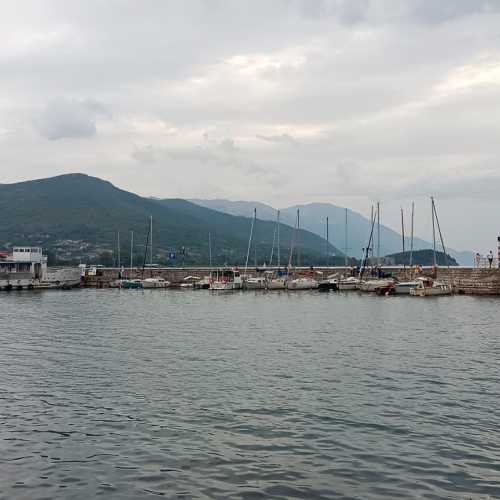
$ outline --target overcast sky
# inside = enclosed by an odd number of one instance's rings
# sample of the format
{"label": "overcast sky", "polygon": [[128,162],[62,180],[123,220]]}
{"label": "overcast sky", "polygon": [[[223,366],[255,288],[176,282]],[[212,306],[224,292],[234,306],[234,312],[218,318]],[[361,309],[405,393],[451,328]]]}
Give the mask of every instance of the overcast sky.
{"label": "overcast sky", "polygon": [[486,251],[494,249],[500,228],[500,0],[274,0],[42,1],[0,3],[0,182],[13,182],[71,172],[89,173],[143,195],[258,200],[278,207],[316,201],[330,202],[369,214],[372,201],[381,200],[383,222],[397,229],[401,205],[408,209],[413,199],[417,205],[416,233],[430,239],[430,194],[435,195],[446,240],[453,248]]}

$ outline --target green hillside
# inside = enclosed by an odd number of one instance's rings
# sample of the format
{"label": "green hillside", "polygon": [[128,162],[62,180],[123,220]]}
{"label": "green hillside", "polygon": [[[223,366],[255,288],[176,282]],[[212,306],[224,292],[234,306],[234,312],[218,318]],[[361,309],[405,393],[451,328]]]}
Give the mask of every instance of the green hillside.
{"label": "green hillside", "polygon": [[[434,265],[433,249],[425,249],[423,250],[419,250],[413,251],[413,255],[412,259],[413,265],[430,266]],[[394,254],[388,255],[383,258],[388,264],[399,265],[409,265],[410,261],[410,252],[406,252],[404,253],[400,252]],[[437,264],[444,267],[447,263],[451,266],[458,266],[458,262],[450,255],[447,256],[448,260],[446,260],[445,255],[442,251],[437,251],[436,256]]]}
{"label": "green hillside", "polygon": [[[130,257],[130,232],[134,231],[134,262],[142,263],[150,216],[153,216],[153,239],[154,261],[161,264],[208,264],[208,233],[212,235],[212,255],[214,264],[243,264],[246,256],[251,219],[222,213],[180,199],[158,200],[144,198],[117,188],[108,182],[82,174],[70,174],[56,177],[0,186],[0,246],[5,247],[21,244],[39,245],[48,250],[54,261],[117,263],[117,233],[120,232],[121,263],[128,264]],[[257,220],[250,262],[261,264],[269,261],[275,225],[272,221]],[[301,265],[325,263],[326,244],[325,240],[307,231],[300,231]],[[281,263],[285,264],[293,229],[283,223],[280,227],[281,243]],[[329,254],[343,255],[335,247],[329,246]],[[177,255],[175,261],[167,257],[172,251]],[[186,249],[182,257],[182,246]],[[336,261],[330,257],[331,265]]]}

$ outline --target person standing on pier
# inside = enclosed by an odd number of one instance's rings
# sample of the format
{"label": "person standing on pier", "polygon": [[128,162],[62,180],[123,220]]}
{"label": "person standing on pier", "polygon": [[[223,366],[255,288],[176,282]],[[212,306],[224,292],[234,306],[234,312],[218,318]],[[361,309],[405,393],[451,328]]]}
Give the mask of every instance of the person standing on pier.
{"label": "person standing on pier", "polygon": [[493,253],[490,249],[490,251],[488,255],[489,267],[491,270],[492,266],[494,257],[493,258]]}
{"label": "person standing on pier", "polygon": [[477,252],[475,256],[475,258],[476,268],[480,268],[481,262],[481,257],[480,253]]}

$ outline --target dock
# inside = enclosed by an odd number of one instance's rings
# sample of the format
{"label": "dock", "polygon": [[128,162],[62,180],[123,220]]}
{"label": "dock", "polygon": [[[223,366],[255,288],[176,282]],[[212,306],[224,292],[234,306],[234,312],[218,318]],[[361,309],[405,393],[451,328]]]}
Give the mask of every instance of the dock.
{"label": "dock", "polygon": [[[500,295],[500,268],[439,267],[437,273],[439,280],[449,284],[457,294],[483,295]],[[202,278],[216,272],[218,267],[171,267],[149,268],[144,271],[144,278],[155,277],[160,277],[169,281],[173,287],[180,285],[187,276],[197,276]],[[99,288],[107,288],[112,286],[113,282],[121,278],[126,279],[142,278],[142,268],[108,268],[97,268],[95,276],[86,276],[82,283],[84,287]],[[305,276],[314,273],[316,277],[327,276],[334,274],[342,274],[348,276],[352,274],[352,268],[338,267],[302,267],[293,269],[296,276]],[[381,267],[383,272],[391,275],[401,281],[412,279],[416,277],[414,270],[395,266]],[[247,270],[247,277],[253,277],[260,275],[258,271],[253,267]],[[431,267],[423,267],[421,275],[431,275],[433,271]],[[266,267],[267,271],[275,270],[275,267]],[[240,272],[244,273],[244,266],[239,266]],[[364,276],[368,280],[370,276],[367,271]]]}

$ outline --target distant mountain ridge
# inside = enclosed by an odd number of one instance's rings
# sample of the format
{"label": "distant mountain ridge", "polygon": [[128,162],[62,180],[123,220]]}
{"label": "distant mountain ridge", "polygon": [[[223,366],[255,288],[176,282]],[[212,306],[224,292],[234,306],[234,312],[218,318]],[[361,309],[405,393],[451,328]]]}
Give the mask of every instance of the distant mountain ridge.
{"label": "distant mountain ridge", "polygon": [[[345,242],[345,209],[329,203],[312,203],[303,205],[297,205],[280,209],[280,218],[285,224],[293,225],[297,209],[300,209],[301,221],[301,227],[310,231],[324,238],[326,234],[326,217],[329,216],[330,241],[343,252],[359,259],[362,258],[362,249],[366,247],[371,227],[371,221],[355,211],[348,209],[348,248],[346,253],[344,248]],[[232,201],[220,199],[203,200],[199,199],[191,199],[192,202],[211,209],[234,215],[242,215],[247,216],[252,213],[255,206],[259,218],[271,220],[276,219],[276,209],[263,203],[248,201]],[[387,226],[381,225],[381,255],[397,254],[401,249],[401,235]],[[448,253],[463,265],[472,263],[472,252],[463,252],[447,249]],[[422,250],[432,248],[432,243],[426,241],[419,238],[414,238],[414,250]],[[409,249],[410,238],[404,238]]]}
{"label": "distant mountain ridge", "polygon": [[[130,255],[130,232],[134,232],[134,263],[142,264],[145,252],[144,246],[149,225],[149,217],[153,216],[154,261],[165,264],[209,264],[208,233],[212,238],[213,264],[244,264],[246,256],[251,219],[222,213],[181,199],[160,200],[144,198],[116,187],[109,182],[83,174],[68,174],[55,177],[11,184],[0,184],[0,248],[15,245],[39,245],[46,249],[60,261],[92,261],[108,264],[117,263],[118,231],[120,235],[120,247],[121,263],[129,264]],[[275,226],[274,222],[259,220],[256,224],[250,262],[261,264],[269,261]],[[326,253],[326,241],[311,232],[304,230],[300,232],[301,250],[304,264],[320,264]],[[282,265],[285,264],[293,229],[283,223],[280,228]],[[338,249],[330,245],[328,253],[339,253]],[[171,253],[175,255],[175,261],[168,261]]]}

